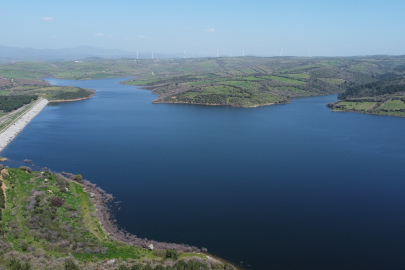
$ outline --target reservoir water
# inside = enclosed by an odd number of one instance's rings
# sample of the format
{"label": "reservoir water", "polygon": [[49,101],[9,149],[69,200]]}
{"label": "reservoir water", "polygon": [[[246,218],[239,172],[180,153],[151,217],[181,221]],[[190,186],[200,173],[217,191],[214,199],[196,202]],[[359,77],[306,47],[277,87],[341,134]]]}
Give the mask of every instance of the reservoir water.
{"label": "reservoir water", "polygon": [[243,265],[248,269],[405,269],[405,118],[400,118],[350,113],[331,112],[324,104],[336,100],[336,96],[327,96],[296,99],[290,104],[247,109],[241,108],[163,104],[150,104],[157,97],[144,89],[116,84],[123,79],[72,81],[49,79],[52,84],[78,86],[97,90],[96,95],[88,100],[49,105],[0,154],[12,160],[7,166],[21,166],[24,159],[32,159],[35,165],[82,175],[116,197],[122,204],[115,217],[120,225],[139,237],[169,242],[185,243],[206,248],[213,253]]}

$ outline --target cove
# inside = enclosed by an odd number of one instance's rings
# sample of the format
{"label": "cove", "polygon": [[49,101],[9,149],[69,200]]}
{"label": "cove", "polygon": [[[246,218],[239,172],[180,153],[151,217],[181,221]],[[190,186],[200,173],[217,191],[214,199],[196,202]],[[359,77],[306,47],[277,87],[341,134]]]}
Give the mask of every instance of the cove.
{"label": "cove", "polygon": [[157,97],[148,91],[132,86],[118,85],[122,79],[78,81],[48,79],[52,84],[77,86],[97,90],[94,97],[87,100],[48,105],[0,154],[14,161],[5,164],[13,167],[23,165],[22,160],[31,158],[36,166],[47,167],[57,172],[64,171],[79,174],[115,196],[117,201],[122,201],[121,210],[116,213],[117,223],[139,237],[168,242],[183,243],[208,248],[208,251],[252,269],[399,269],[405,267],[405,146],[404,142],[405,118],[400,118],[350,113],[331,112],[324,104],[337,100],[335,95],[296,99],[291,104],[268,106],[247,109],[215,106],[195,106],[179,104],[150,104]]}

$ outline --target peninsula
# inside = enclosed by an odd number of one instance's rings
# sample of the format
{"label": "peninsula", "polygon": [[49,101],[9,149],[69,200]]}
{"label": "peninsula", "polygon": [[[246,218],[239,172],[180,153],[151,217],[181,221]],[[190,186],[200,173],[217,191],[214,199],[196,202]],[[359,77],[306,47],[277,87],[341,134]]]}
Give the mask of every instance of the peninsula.
{"label": "peninsula", "polygon": [[81,88],[64,86],[51,86],[47,81],[16,78],[0,78],[0,152],[7,146],[38,113],[50,102],[59,102],[76,101],[90,98],[95,94],[94,90],[85,89]]}
{"label": "peninsula", "polygon": [[199,248],[181,244],[164,243],[140,238],[125,231],[119,230],[112,219],[112,213],[108,205],[112,203],[114,197],[93,184],[82,179],[81,175],[74,175],[67,173],[58,174],[45,169],[34,172],[30,167],[6,168],[0,164],[0,217],[0,265],[20,266],[12,269],[41,269],[45,268],[66,269],[87,269],[154,270],[219,269],[228,270],[236,268],[209,255],[204,248]]}
{"label": "peninsula", "polygon": [[329,103],[328,106],[334,111],[346,111],[364,113],[382,115],[405,117],[405,65],[393,69],[393,72],[389,72],[378,76],[377,81],[370,83],[358,85],[350,87],[343,93],[339,94],[339,101],[333,103]]}

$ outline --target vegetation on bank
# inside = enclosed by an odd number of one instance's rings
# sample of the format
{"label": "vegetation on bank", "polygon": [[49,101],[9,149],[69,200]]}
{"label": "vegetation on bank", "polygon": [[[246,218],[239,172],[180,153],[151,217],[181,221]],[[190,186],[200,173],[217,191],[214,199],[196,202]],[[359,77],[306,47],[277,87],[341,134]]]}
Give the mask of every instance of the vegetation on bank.
{"label": "vegetation on bank", "polygon": [[105,269],[195,269],[234,269],[232,266],[208,260],[205,255],[190,253],[181,254],[177,251],[170,249],[154,251],[116,240],[102,227],[96,211],[99,211],[95,202],[93,193],[88,194],[84,186],[80,182],[74,181],[46,170],[34,172],[30,167],[23,166],[17,169],[4,168],[0,163],[1,176],[0,181],[0,221],[0,265],[6,266],[10,269],[96,269],[101,267]]}
{"label": "vegetation on bank", "polygon": [[49,101],[58,100],[63,100],[67,101],[72,100],[90,98],[94,93],[94,91],[77,87],[63,86],[43,86],[27,85],[22,86],[7,87],[7,94],[0,97],[0,98],[9,97],[19,98],[22,96],[37,96],[48,99]]}
{"label": "vegetation on bank", "polygon": [[[9,83],[0,84],[0,118],[0,128],[13,117],[12,115],[17,112],[16,110],[28,104],[29,104],[38,99],[38,97],[45,98],[51,102],[54,101],[67,101],[84,99],[89,98],[94,95],[94,91],[77,87],[63,86],[50,86],[48,82],[35,80],[21,79],[16,78],[12,79],[1,78],[0,80],[5,80]],[[11,112],[13,113],[7,114]]]}
{"label": "vegetation on bank", "polygon": [[38,96],[39,95],[19,95],[17,96],[0,96],[0,111],[6,112],[10,112],[19,108],[26,104],[30,104],[33,100],[37,100]]}
{"label": "vegetation on bank", "polygon": [[344,92],[338,95],[339,101],[327,105],[335,111],[347,111],[383,115],[398,116],[405,117],[405,76],[401,73],[403,69],[397,67],[392,70],[395,72],[389,72],[378,76],[378,81],[370,83],[358,85],[349,88]]}
{"label": "vegetation on bank", "polygon": [[[226,105],[242,107],[251,107],[289,102],[292,97],[325,95],[335,93],[360,94],[369,88],[373,88],[375,93],[390,94],[400,91],[393,85],[385,88],[378,84],[384,75],[389,73],[402,74],[405,66],[405,56],[371,56],[369,57],[338,57],[334,58],[320,57],[235,57],[180,59],[110,59],[86,59],[82,61],[46,62],[33,62],[0,64],[0,76],[5,88],[0,91],[8,91],[8,87],[14,87],[17,80],[37,81],[44,77],[81,80],[120,77],[137,77],[122,83],[129,85],[139,85],[159,95],[155,103],[178,103],[216,105]],[[67,93],[60,97],[70,97]],[[12,85],[5,86],[13,80]]]}

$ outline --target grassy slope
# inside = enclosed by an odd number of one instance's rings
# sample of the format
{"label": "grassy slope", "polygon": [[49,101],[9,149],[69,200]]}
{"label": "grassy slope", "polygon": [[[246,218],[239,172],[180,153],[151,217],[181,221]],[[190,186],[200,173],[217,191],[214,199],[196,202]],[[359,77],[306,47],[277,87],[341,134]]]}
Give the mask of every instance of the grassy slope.
{"label": "grassy slope", "polygon": [[[405,63],[405,57],[381,57],[377,56],[360,58],[309,58],[287,57],[264,58],[252,57],[153,60],[144,60],[122,59],[75,62],[71,61],[48,63],[17,63],[0,65],[0,76],[7,78],[14,78],[38,79],[51,76],[57,78],[78,80],[133,76],[137,79],[124,82],[130,85],[141,85],[160,95],[156,103],[219,104],[241,106],[255,106],[271,103],[288,102],[292,97],[321,95],[342,92],[349,86],[376,81],[375,77]],[[237,89],[225,91],[223,86],[230,86]]]}
{"label": "grassy slope", "polygon": [[400,99],[405,99],[405,96],[398,96],[393,99],[389,98],[387,101],[375,102],[365,101],[361,99],[354,101],[343,101],[337,102],[333,110],[336,111],[344,111],[359,112],[371,114],[386,115],[405,117],[405,103]]}
{"label": "grassy slope", "polygon": [[[137,259],[145,258],[160,261],[160,257],[155,256],[152,251],[127,245],[121,242],[115,242],[109,239],[108,235],[101,226],[97,218],[91,216],[96,210],[89,196],[80,184],[74,182],[70,183],[68,192],[60,192],[55,175],[47,175],[43,177],[38,177],[38,173],[28,173],[20,169],[3,170],[2,179],[6,187],[6,207],[3,211],[1,226],[4,232],[5,239],[12,244],[15,250],[21,253],[29,253],[23,250],[21,243],[26,241],[29,247],[34,247],[38,250],[44,250],[47,255],[55,258],[68,256],[71,252],[78,261],[102,261],[106,258]],[[91,248],[98,247],[109,247],[105,254],[97,253],[77,252],[68,246],[59,246],[52,240],[47,239],[47,236],[40,233],[44,228],[58,233],[59,240],[55,242],[67,241],[74,246],[80,241]],[[31,212],[26,209],[30,205],[29,198],[33,190],[42,191],[46,194],[39,196],[38,205]],[[50,199],[55,196],[62,197],[65,203],[62,207],[51,207],[49,203],[44,203],[46,198]],[[30,221],[36,214],[45,220],[38,229],[33,228]],[[206,259],[206,255],[185,253],[180,258],[195,256]],[[56,211],[55,218],[48,218],[51,211]],[[72,218],[72,214],[77,214],[77,217]],[[69,231],[63,228],[69,226]],[[49,179],[47,183],[43,178]],[[0,264],[2,259],[0,256]]]}

